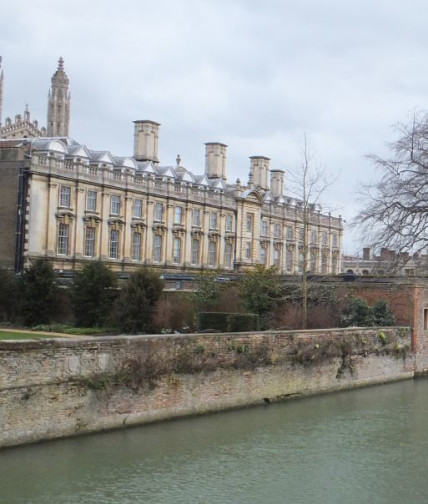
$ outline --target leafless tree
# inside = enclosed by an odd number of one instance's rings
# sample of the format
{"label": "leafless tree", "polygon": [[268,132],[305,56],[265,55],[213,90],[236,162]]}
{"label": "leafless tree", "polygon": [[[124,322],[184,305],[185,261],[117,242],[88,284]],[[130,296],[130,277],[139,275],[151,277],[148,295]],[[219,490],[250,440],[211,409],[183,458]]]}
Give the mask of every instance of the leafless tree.
{"label": "leafless tree", "polygon": [[316,224],[318,216],[317,208],[320,208],[320,198],[329,186],[333,184],[335,180],[329,180],[324,170],[316,160],[308,138],[304,135],[301,151],[301,162],[299,168],[289,176],[290,184],[290,192],[296,196],[300,210],[300,216],[302,221],[303,231],[302,239],[299,246],[302,265],[301,269],[302,279],[302,327],[307,328],[308,310],[308,287],[309,257],[310,251],[309,232],[310,226]]}
{"label": "leafless tree", "polygon": [[407,123],[399,123],[396,127],[398,139],[389,144],[391,156],[386,159],[374,154],[368,156],[375,167],[381,170],[382,175],[379,181],[373,185],[365,185],[363,191],[363,207],[352,224],[360,228],[364,237],[365,244],[374,248],[389,248],[397,251],[397,262],[408,255],[404,252],[421,252],[428,244],[428,112],[415,112],[411,120]]}

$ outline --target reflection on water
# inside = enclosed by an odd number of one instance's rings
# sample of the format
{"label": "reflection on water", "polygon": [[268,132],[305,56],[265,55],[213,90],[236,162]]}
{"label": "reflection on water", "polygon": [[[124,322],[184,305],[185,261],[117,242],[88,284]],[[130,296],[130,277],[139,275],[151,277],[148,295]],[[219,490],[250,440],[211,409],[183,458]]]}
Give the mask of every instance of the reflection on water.
{"label": "reflection on water", "polygon": [[0,451],[0,502],[6,504],[54,504],[181,503],[185,504],[238,503],[270,504],[283,503],[350,504],[354,503],[427,504],[428,498],[428,379],[403,382],[231,412],[52,442]]}

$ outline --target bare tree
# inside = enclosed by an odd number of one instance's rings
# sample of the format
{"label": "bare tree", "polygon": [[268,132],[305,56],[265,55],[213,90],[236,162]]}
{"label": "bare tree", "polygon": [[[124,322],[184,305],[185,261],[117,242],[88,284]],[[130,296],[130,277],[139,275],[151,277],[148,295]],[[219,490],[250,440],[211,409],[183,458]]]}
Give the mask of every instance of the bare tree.
{"label": "bare tree", "polygon": [[365,244],[375,248],[385,247],[397,251],[397,261],[408,255],[403,252],[419,252],[427,247],[428,241],[428,114],[424,112],[415,112],[409,123],[400,123],[395,127],[399,137],[389,145],[391,153],[390,157],[386,159],[373,154],[368,156],[376,168],[380,169],[382,173],[380,180],[373,185],[365,185],[363,191],[363,201],[364,205],[352,224],[360,228],[364,237]]}
{"label": "bare tree", "polygon": [[290,176],[290,192],[296,196],[300,209],[300,213],[303,229],[302,238],[300,242],[300,248],[302,283],[302,327],[307,328],[308,310],[308,283],[310,244],[309,237],[309,230],[311,226],[317,225],[319,204],[321,196],[334,181],[327,178],[325,171],[317,162],[309,141],[305,134],[301,150],[301,163],[298,170]]}

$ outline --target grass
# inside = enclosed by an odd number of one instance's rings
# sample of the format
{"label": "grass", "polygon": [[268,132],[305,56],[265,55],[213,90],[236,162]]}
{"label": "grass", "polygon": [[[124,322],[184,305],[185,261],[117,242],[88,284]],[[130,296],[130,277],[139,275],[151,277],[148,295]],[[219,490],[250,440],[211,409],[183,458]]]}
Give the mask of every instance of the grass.
{"label": "grass", "polygon": [[52,336],[30,332],[10,332],[6,330],[0,330],[0,340],[8,340],[31,339],[35,339],[52,338]]}

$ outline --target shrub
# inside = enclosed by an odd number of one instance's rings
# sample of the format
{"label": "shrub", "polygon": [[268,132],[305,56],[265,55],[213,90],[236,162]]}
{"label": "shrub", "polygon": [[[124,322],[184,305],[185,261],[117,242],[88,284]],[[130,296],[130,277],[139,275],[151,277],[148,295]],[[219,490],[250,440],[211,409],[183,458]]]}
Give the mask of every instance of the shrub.
{"label": "shrub", "polygon": [[16,278],[12,271],[0,267],[0,321],[4,322],[6,321],[10,322],[15,319],[17,308],[17,297],[18,291]]}
{"label": "shrub", "polygon": [[75,274],[71,291],[72,304],[77,324],[84,326],[105,326],[111,312],[114,300],[117,294],[115,290],[116,284],[116,278],[114,273],[105,265],[101,261],[97,261],[86,264],[80,271]]}
{"label": "shrub", "polygon": [[30,326],[43,323],[49,323],[55,313],[57,306],[57,287],[55,282],[56,278],[51,265],[46,260],[40,259],[31,264],[29,268],[25,270],[20,280],[19,284],[20,304],[19,309],[21,317],[25,324]]}
{"label": "shrub", "polygon": [[391,309],[387,302],[384,300],[378,300],[372,307],[372,309],[374,324],[380,326],[390,326],[394,325],[396,321]]}
{"label": "shrub", "polygon": [[168,293],[162,297],[156,305],[155,312],[153,318],[153,328],[159,333],[166,330],[177,331],[181,332],[185,330],[189,331],[194,328],[195,308],[192,298],[192,295],[180,293]]}
{"label": "shrub", "polygon": [[119,329],[127,333],[142,332],[150,332],[152,329],[152,321],[154,314],[155,305],[161,296],[164,285],[163,281],[160,277],[159,273],[148,268],[142,267],[132,273],[120,293],[116,301],[114,311],[114,319]]}
{"label": "shrub", "polygon": [[371,310],[366,301],[360,298],[351,298],[348,304],[345,308],[342,314],[342,325],[346,327],[349,326],[359,326],[357,327],[372,326],[373,324],[373,314]]}

